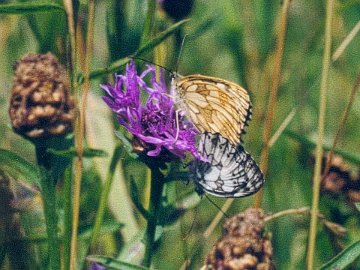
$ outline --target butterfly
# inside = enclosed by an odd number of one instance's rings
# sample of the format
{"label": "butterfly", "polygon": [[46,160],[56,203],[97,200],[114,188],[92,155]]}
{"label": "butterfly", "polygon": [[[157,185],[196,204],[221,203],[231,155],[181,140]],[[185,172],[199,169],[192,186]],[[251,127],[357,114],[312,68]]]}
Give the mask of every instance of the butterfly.
{"label": "butterfly", "polygon": [[256,193],[262,186],[265,180],[263,174],[251,155],[247,153],[241,145],[235,146],[228,140],[221,135],[207,132],[201,134],[198,146],[199,153],[208,160],[207,162],[197,159],[193,160],[191,164],[191,173],[196,185],[196,189],[200,195],[205,191],[210,194],[220,197],[244,197]]}
{"label": "butterfly", "polygon": [[172,83],[178,97],[180,107],[199,131],[201,133],[205,132],[218,133],[223,137],[229,140],[230,144],[237,145],[241,142],[241,135],[245,133],[244,130],[251,118],[252,106],[248,92],[240,86],[232,82],[218,78],[196,74],[183,77],[177,75],[173,77]]}

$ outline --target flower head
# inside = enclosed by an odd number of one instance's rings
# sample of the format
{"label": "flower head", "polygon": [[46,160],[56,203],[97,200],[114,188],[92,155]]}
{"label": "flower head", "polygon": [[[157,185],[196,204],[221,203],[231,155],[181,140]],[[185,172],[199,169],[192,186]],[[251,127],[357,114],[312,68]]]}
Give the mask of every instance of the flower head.
{"label": "flower head", "polygon": [[[137,72],[134,62],[130,62],[126,67],[126,71],[124,75],[115,75],[115,85],[103,85],[101,86],[109,95],[103,98],[107,105],[116,113],[119,123],[134,135],[133,145],[140,146],[146,152],[148,156],[157,156],[167,150],[176,156],[183,158],[188,151],[197,158],[201,159],[196,147],[196,137],[197,131],[190,122],[186,121],[183,114],[178,114],[178,125],[176,118],[176,111],[173,98],[168,95],[163,72],[161,72],[159,80],[157,79],[154,65],[149,65],[146,70],[139,75]],[[141,101],[142,92],[147,93],[147,99],[143,105]],[[144,78],[150,75],[150,83],[146,83]]]}
{"label": "flower head", "polygon": [[106,269],[105,267],[100,265],[101,264],[92,263],[89,269],[87,270],[106,270]]}
{"label": "flower head", "polygon": [[243,269],[266,269],[268,270],[275,269],[272,260],[273,251],[271,243],[268,236],[264,235],[265,217],[263,210],[258,208],[248,208],[245,211],[226,220],[224,227],[225,231],[223,237],[217,241],[212,250],[207,257],[206,262],[206,269],[224,269],[228,270]]}
{"label": "flower head", "polygon": [[33,140],[56,136],[63,136],[72,131],[75,114],[73,97],[70,94],[70,87],[68,78],[65,70],[56,57],[50,53],[45,54],[30,54],[26,55],[17,62],[15,68],[15,73],[9,110],[9,113],[13,128],[17,133],[29,139]]}

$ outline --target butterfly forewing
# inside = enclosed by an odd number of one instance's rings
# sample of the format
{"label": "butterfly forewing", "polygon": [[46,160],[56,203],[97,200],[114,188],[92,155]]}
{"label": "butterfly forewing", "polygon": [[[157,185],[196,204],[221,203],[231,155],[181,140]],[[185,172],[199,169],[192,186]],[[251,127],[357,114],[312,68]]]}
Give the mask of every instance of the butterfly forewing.
{"label": "butterfly forewing", "polygon": [[190,75],[176,80],[175,85],[188,116],[193,123],[201,133],[207,132],[214,133],[218,133],[235,145],[239,144],[241,140],[241,136],[248,121],[251,117],[251,103],[247,91],[237,84],[218,78],[200,75]]}
{"label": "butterfly forewing", "polygon": [[213,195],[221,197],[244,197],[255,193],[260,189],[264,182],[264,177],[261,171],[251,155],[246,152],[242,146],[234,146],[229,141],[219,134],[203,133],[201,135],[198,147],[199,151],[209,161],[194,160],[192,166],[193,175],[197,188],[200,192],[205,191]]}

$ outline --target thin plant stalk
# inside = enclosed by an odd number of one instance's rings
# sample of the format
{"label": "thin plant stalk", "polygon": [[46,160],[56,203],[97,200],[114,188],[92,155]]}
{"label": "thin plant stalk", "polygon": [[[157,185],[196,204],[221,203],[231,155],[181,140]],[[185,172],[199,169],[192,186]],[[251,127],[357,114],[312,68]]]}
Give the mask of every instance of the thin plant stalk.
{"label": "thin plant stalk", "polygon": [[107,177],[104,185],[102,190],[99,204],[97,212],[90,242],[89,249],[91,250],[95,245],[98,239],[105,212],[107,203],[115,173],[116,167],[119,162],[121,155],[121,149],[120,145],[117,145],[114,150],[113,154],[107,175]]}
{"label": "thin plant stalk", "polygon": [[66,12],[67,18],[67,22],[69,34],[70,44],[70,55],[69,60],[70,64],[69,66],[70,68],[72,91],[74,94],[77,88],[77,66],[76,47],[76,43],[75,26],[73,8],[72,1],[70,0],[65,0],[63,1]]}
{"label": "thin plant stalk", "polygon": [[[277,96],[278,91],[280,83],[282,58],[284,54],[285,41],[287,29],[289,8],[290,6],[290,0],[285,0],[282,7],[280,23],[280,30],[278,34],[275,55],[275,63],[273,76],[269,99],[267,109],[263,135],[263,148],[261,153],[260,162],[260,166],[265,176],[267,174],[268,166],[268,160],[270,148],[271,131],[272,129],[276,106]],[[254,207],[261,207],[263,196],[263,188],[255,195],[255,200]]]}
{"label": "thin plant stalk", "polygon": [[[75,28],[74,13],[73,4],[71,0],[62,0],[66,11],[67,19],[67,23],[69,35],[70,43],[70,54],[69,58],[70,66],[69,64],[70,70],[72,91],[70,92],[74,93],[75,104],[78,104],[77,88],[78,90],[77,81],[77,71],[76,38]],[[73,232],[71,232],[70,239],[70,247],[67,242],[68,240],[66,237],[64,244],[67,245],[64,249],[64,256],[69,256],[69,259],[63,260],[68,264],[63,268],[68,269],[75,269],[75,265],[71,265],[76,263],[76,250],[74,253]],[[72,192],[72,188],[68,189],[64,189],[65,192],[69,192],[69,194],[65,195],[71,202]],[[76,137],[77,135],[77,116],[74,122],[74,131]],[[68,204],[68,208],[65,211],[66,214],[70,215],[70,211],[74,208]],[[72,218],[68,216],[66,221],[71,221],[71,228],[68,227],[68,229],[72,229]]]}
{"label": "thin plant stalk", "polygon": [[[264,219],[265,223],[281,217],[289,215],[307,215],[305,216],[311,215],[311,211],[310,208],[306,207],[301,207],[303,208],[293,209],[289,209],[278,212],[271,215],[266,216]],[[327,220],[323,214],[319,213],[318,212],[317,217],[326,228],[334,234],[337,235],[343,235],[345,234],[347,230],[342,226],[336,223]]]}
{"label": "thin plant stalk", "polygon": [[294,108],[288,115],[279,127],[277,131],[274,134],[269,141],[269,143],[270,149],[274,144],[279,138],[283,133],[294,117],[296,113],[296,108]]}
{"label": "thin plant stalk", "polygon": [[321,171],[323,151],[322,144],[323,146],[325,120],[326,104],[326,97],[328,85],[328,77],[331,61],[331,34],[334,0],[328,0],[326,8],[325,40],[322,68],[321,84],[320,87],[320,106],[319,110],[318,133],[315,162],[313,185],[313,193],[310,225],[308,246],[307,251],[307,269],[310,270],[314,269],[314,263],[316,240],[316,236],[318,217],[317,218],[318,210],[321,176]]}
{"label": "thin plant stalk", "polygon": [[77,154],[77,158],[75,162],[74,196],[73,203],[73,219],[72,226],[71,249],[70,270],[76,270],[77,245],[78,237],[77,238],[79,221],[80,201],[80,194],[82,173],[83,157],[84,132],[85,122],[85,114],[87,103],[87,98],[90,87],[90,81],[89,77],[92,55],[94,28],[95,0],[90,0],[88,4],[88,22],[87,29],[86,48],[86,52],[84,72],[84,80],[81,103],[82,104],[78,104],[79,111],[78,114],[75,133],[75,145]]}
{"label": "thin plant stalk", "polygon": [[36,151],[37,161],[39,165],[40,169],[40,175],[41,193],[43,201],[47,235],[48,239],[49,256],[50,262],[49,269],[60,269],[60,258],[58,236],[58,219],[56,203],[56,183],[50,173],[49,168],[48,160],[47,147],[40,145],[36,145]]}
{"label": "thin plant stalk", "polygon": [[310,212],[310,208],[308,207],[301,207],[303,208],[293,209],[287,209],[273,214],[265,217],[264,220],[266,222],[267,222],[274,219],[284,216],[289,215],[300,215],[309,214]]}
{"label": "thin plant stalk", "polygon": [[219,211],[215,217],[205,231],[204,230],[203,237],[206,239],[210,236],[220,221],[224,214],[230,207],[232,204],[234,200],[234,198],[229,198],[231,199],[227,199],[221,209],[221,211]]}
{"label": "thin plant stalk", "polygon": [[333,143],[329,153],[327,157],[325,168],[323,172],[323,178],[322,180],[326,177],[329,171],[331,164],[334,152],[336,147],[342,131],[343,131],[344,127],[349,115],[350,110],[355,99],[356,92],[360,85],[360,72],[357,77],[350,95],[346,108],[339,126]]}
{"label": "thin plant stalk", "polygon": [[159,212],[161,205],[161,198],[163,190],[164,184],[164,177],[158,167],[151,168],[151,183],[150,202],[148,211],[150,215],[148,221],[146,230],[144,238],[145,246],[145,252],[143,265],[146,267],[150,267],[153,253],[154,249],[155,235]]}
{"label": "thin plant stalk", "polygon": [[64,223],[63,254],[63,262],[64,270],[68,270],[70,266],[71,243],[71,239],[72,217],[72,166],[70,166],[70,167],[66,169],[64,179],[64,188],[63,186],[64,194]]}
{"label": "thin plant stalk", "polygon": [[332,57],[332,61],[334,62],[338,60],[338,59],[342,54],[348,46],[352,40],[356,37],[357,34],[360,30],[360,19],[357,24],[355,26],[346,37],[334,53]]}

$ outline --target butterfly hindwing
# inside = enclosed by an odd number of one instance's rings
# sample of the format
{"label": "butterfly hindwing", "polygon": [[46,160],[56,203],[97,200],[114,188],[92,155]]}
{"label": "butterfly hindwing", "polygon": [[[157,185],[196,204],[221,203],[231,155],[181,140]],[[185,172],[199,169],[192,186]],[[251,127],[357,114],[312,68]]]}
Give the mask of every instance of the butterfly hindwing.
{"label": "butterfly hindwing", "polygon": [[208,162],[194,159],[192,168],[194,180],[197,186],[197,189],[201,192],[205,191],[213,195],[221,197],[244,197],[255,193],[260,189],[264,182],[264,177],[261,171],[251,155],[246,152],[242,146],[234,146],[226,139],[219,134],[205,133],[201,134],[198,148],[203,157],[207,158]]}

